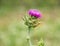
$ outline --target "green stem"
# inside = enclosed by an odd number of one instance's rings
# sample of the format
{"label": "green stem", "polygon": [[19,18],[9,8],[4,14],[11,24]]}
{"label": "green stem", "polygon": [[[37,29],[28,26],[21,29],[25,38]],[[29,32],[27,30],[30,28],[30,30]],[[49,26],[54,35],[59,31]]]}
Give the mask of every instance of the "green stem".
{"label": "green stem", "polygon": [[30,32],[31,28],[29,27],[28,26],[27,37],[27,41],[29,44],[29,46],[33,46],[32,45],[30,38]]}

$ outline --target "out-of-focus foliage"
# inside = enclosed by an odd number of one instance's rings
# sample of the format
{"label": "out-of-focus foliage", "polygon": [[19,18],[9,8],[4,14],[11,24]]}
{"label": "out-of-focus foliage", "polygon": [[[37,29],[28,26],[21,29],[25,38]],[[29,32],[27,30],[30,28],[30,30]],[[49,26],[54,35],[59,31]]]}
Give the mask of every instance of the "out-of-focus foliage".
{"label": "out-of-focus foliage", "polygon": [[[22,12],[20,11],[21,9],[17,12],[18,11],[15,11],[10,14],[9,15],[11,16],[6,16],[1,18],[0,16],[0,46],[28,46],[28,44],[26,40],[26,36],[27,34],[26,35],[27,31],[27,27],[28,26],[24,25],[24,23],[22,19],[23,15],[27,14],[26,13],[24,9],[24,11],[22,11],[24,13],[20,13]],[[40,10],[43,14],[43,19],[41,25],[37,27],[33,30],[31,32],[31,40],[33,45],[37,45],[37,44],[41,38],[43,38],[45,46],[60,46],[60,15],[59,17],[60,13],[60,10],[58,9],[47,9],[49,10],[45,9],[40,9]]]}
{"label": "out-of-focus foliage", "polygon": [[13,6],[11,7],[19,6],[23,6],[28,8],[33,7],[42,7],[53,6],[51,7],[56,6],[60,6],[60,0],[0,0],[0,6],[11,6],[9,7]]}

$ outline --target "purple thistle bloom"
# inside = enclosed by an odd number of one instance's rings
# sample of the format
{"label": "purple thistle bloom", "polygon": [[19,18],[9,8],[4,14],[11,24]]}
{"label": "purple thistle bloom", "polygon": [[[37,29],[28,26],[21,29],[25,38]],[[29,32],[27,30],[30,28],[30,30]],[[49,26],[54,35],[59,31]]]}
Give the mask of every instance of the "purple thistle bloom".
{"label": "purple thistle bloom", "polygon": [[41,18],[42,16],[41,12],[37,11],[39,10],[34,9],[30,9],[29,11],[29,15],[32,16],[36,17],[37,18]]}

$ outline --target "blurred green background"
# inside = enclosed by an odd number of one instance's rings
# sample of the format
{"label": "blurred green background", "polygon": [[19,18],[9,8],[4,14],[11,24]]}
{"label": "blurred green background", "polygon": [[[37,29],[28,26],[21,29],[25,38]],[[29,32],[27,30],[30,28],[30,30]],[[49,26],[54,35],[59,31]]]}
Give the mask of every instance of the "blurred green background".
{"label": "blurred green background", "polygon": [[33,45],[36,45],[41,38],[43,38],[45,45],[46,46],[60,46],[60,0],[0,0],[0,46],[28,46],[28,44],[26,40],[27,30],[27,26],[25,25],[23,19],[22,21],[23,16],[29,14],[27,13],[29,9],[38,9],[42,12],[43,16],[42,21],[41,20],[42,24],[41,25],[37,27],[33,30],[31,32],[31,40]]}

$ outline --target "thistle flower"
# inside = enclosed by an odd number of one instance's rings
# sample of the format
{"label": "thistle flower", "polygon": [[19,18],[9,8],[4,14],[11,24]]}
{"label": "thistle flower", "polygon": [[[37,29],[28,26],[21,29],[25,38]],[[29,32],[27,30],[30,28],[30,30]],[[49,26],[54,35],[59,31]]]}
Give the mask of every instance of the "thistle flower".
{"label": "thistle flower", "polygon": [[[29,26],[28,27],[27,36],[27,41],[29,44],[29,46],[33,46],[30,39],[30,33],[31,29],[37,27],[39,24],[40,26],[40,21],[41,20],[37,19],[42,17],[41,11],[40,13],[38,10],[34,9],[30,9],[28,12],[29,16],[24,16],[23,20],[25,21],[25,25]],[[44,43],[41,39],[38,44],[38,46],[44,46]]]}
{"label": "thistle flower", "polygon": [[42,17],[41,11],[40,13],[38,10],[34,9],[30,9],[28,12],[31,17],[40,18]]}

